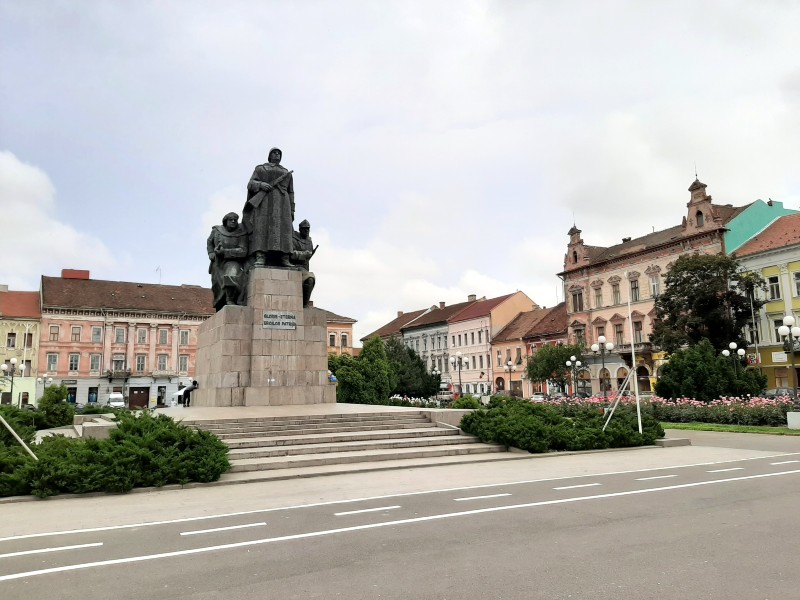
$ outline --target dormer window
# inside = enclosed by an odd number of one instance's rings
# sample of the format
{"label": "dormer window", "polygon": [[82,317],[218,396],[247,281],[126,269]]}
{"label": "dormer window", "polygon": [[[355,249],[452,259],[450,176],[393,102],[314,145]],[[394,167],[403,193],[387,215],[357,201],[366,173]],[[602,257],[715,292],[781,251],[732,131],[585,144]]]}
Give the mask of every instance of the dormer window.
{"label": "dormer window", "polygon": [[698,210],[696,214],[696,223],[697,227],[702,227],[704,224],[704,217],[703,212]]}

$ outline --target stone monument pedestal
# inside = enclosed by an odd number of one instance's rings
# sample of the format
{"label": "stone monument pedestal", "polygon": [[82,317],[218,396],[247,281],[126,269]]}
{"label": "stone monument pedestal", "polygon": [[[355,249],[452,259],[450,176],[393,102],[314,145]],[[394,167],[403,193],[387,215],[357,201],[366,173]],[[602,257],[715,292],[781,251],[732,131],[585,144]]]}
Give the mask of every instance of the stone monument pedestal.
{"label": "stone monument pedestal", "polygon": [[325,312],[319,309],[302,307],[302,272],[294,270],[267,268],[254,268],[251,273],[248,291],[247,306],[226,306],[200,326],[196,366],[198,388],[191,393],[192,406],[222,407],[229,406],[262,406],[336,403],[335,385],[328,382]]}

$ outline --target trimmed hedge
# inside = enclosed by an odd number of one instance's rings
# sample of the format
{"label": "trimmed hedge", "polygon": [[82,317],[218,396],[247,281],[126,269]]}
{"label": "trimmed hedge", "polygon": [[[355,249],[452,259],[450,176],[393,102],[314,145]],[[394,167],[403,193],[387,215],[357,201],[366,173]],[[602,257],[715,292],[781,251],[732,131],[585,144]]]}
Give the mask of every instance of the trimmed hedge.
{"label": "trimmed hedge", "polygon": [[494,397],[487,408],[482,408],[463,417],[461,427],[465,432],[475,435],[485,442],[499,443],[536,453],[598,449],[652,445],[656,439],[664,436],[663,428],[651,413],[642,414],[643,433],[639,434],[635,407],[625,406],[618,407],[606,431],[602,431],[604,419],[602,412],[593,407],[571,410],[571,416],[565,416],[556,405],[544,404],[534,404],[524,400]]}
{"label": "trimmed hedge", "polygon": [[118,425],[107,440],[77,439],[54,436],[44,438],[41,443],[31,448],[40,460],[35,461],[19,446],[0,446],[0,496],[32,494],[43,497],[66,493],[109,492],[124,493],[136,487],[160,487],[166,484],[215,481],[230,468],[227,446],[210,433],[189,428],[164,415],[154,416],[147,412],[117,414]]}

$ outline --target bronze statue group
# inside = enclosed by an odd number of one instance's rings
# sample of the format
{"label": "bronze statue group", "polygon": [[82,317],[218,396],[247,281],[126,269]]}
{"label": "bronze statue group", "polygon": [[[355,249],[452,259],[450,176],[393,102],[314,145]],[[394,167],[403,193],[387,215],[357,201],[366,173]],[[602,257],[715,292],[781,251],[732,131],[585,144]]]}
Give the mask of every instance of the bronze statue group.
{"label": "bronze statue group", "polygon": [[207,241],[207,248],[215,309],[219,311],[226,305],[246,305],[249,274],[252,269],[262,267],[300,270],[303,274],[303,306],[308,307],[315,282],[314,274],[310,270],[310,260],[316,250],[310,237],[310,223],[306,220],[301,222],[297,232],[293,227],[295,205],[292,173],[280,164],[282,153],[279,148],[271,148],[267,163],[257,166],[247,185],[247,199],[242,212],[242,223],[235,212],[225,214],[221,225],[214,226]]}

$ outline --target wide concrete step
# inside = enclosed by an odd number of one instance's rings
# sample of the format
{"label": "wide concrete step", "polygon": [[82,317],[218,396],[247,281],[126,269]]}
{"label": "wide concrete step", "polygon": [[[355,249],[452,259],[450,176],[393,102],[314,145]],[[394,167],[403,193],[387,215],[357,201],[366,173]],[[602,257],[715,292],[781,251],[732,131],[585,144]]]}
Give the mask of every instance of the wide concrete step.
{"label": "wide concrete step", "polygon": [[330,433],[365,431],[375,431],[401,429],[436,428],[436,424],[428,422],[413,422],[409,423],[396,422],[391,423],[364,425],[344,425],[330,424],[325,427],[310,427],[266,428],[259,430],[252,430],[244,432],[211,432],[222,440],[235,439],[250,437],[260,437],[294,435],[308,435]]}
{"label": "wide concrete step", "polygon": [[319,433],[299,435],[252,437],[238,438],[228,438],[223,441],[231,449],[266,447],[307,444],[351,442],[415,437],[438,438],[449,436],[459,436],[458,429],[432,427],[409,429],[395,429],[371,431],[363,431],[327,433]]}
{"label": "wide concrete step", "polygon": [[443,446],[424,448],[394,448],[374,450],[353,451],[289,456],[232,460],[230,473],[265,470],[319,466],[404,459],[414,459],[444,456],[506,452],[506,447],[501,445],[473,443]]}
{"label": "wide concrete step", "polygon": [[334,426],[346,426],[351,427],[390,424],[395,423],[427,423],[431,421],[423,417],[417,418],[393,419],[377,419],[360,421],[354,420],[318,421],[310,422],[297,420],[277,423],[273,422],[267,422],[247,424],[213,425],[215,426],[197,427],[213,433],[243,432],[250,431],[277,431],[303,428],[307,429],[324,428]]}
{"label": "wide concrete step", "polygon": [[369,462],[290,467],[280,469],[251,471],[230,472],[224,473],[216,483],[196,485],[224,485],[255,482],[262,482],[345,474],[352,474],[391,470],[412,469],[513,460],[526,460],[542,456],[525,453],[497,452],[496,453],[456,455],[416,458],[411,458]]}
{"label": "wide concrete step", "polygon": [[389,420],[414,418],[424,420],[428,418],[418,411],[400,411],[396,412],[343,413],[339,414],[329,414],[294,416],[272,416],[206,420],[190,419],[181,420],[183,424],[200,427],[209,427],[219,425],[225,426],[235,424],[249,425],[253,423],[262,424],[277,424],[289,422],[300,422],[304,423],[323,422],[354,421]]}
{"label": "wide concrete step", "polygon": [[472,436],[450,436],[448,437],[430,437],[396,438],[382,440],[360,441],[351,441],[335,443],[326,443],[276,446],[264,448],[250,448],[232,449],[229,453],[229,459],[234,460],[286,456],[294,456],[314,454],[347,452],[370,450],[409,448],[426,448],[479,443],[479,439]]}

